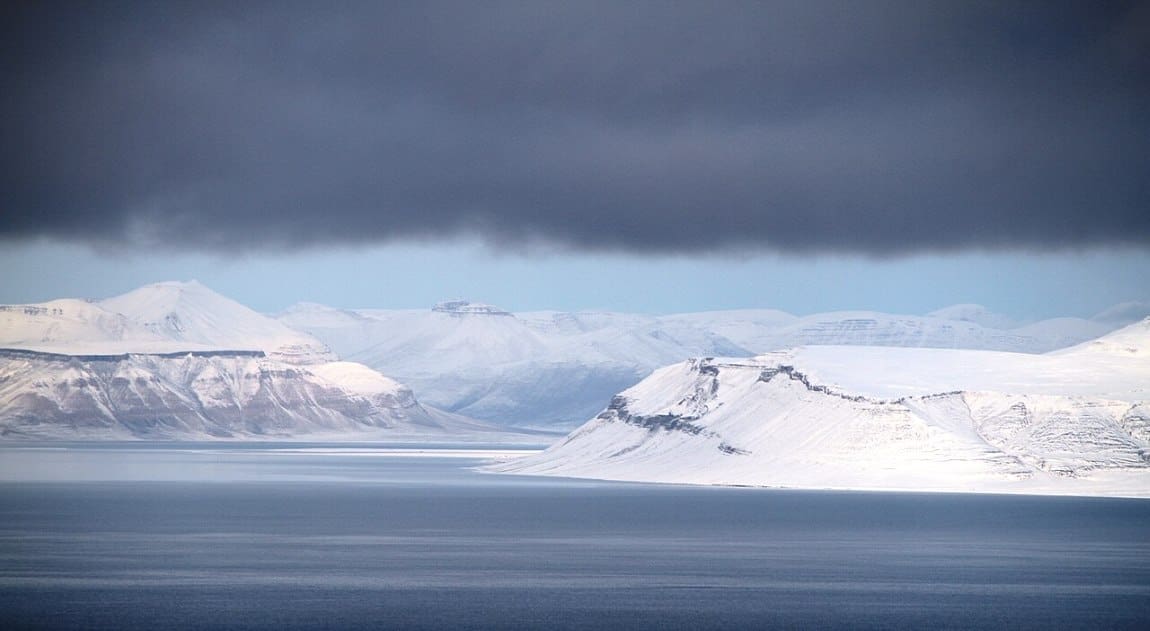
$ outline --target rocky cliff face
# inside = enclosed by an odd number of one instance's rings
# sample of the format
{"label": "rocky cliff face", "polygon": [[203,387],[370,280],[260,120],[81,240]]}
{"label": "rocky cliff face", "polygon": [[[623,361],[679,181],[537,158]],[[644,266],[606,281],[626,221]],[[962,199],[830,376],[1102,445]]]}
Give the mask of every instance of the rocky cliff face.
{"label": "rocky cliff face", "polygon": [[259,351],[186,352],[161,355],[136,354],[73,356],[22,351],[0,351],[0,434],[9,437],[197,437],[282,436],[321,432],[352,432],[374,428],[408,429],[439,426],[432,413],[420,405],[408,389],[388,380],[369,388],[351,388],[322,375],[319,371],[269,358]]}

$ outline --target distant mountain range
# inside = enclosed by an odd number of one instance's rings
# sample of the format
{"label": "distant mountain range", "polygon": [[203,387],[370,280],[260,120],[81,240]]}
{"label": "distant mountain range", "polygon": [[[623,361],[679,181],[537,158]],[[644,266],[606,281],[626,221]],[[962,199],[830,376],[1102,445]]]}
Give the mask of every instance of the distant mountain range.
{"label": "distant mountain range", "polygon": [[740,357],[792,346],[833,344],[986,349],[1039,352],[1094,338],[1140,310],[1138,303],[1118,306],[1096,320],[1064,318],[1021,326],[975,305],[959,305],[921,317],[866,312],[838,312],[800,317],[774,310],[725,311],[658,316],[604,312],[510,312],[491,305],[455,299],[424,310],[344,310],[311,304],[299,304],[273,318],[256,312],[193,281],[156,283],[106,300],[61,299],[38,304],[0,306],[0,432],[7,436],[218,437],[281,436],[382,432],[389,436],[482,434],[497,427],[570,428],[601,412],[615,393],[637,383],[656,369],[692,357]]}
{"label": "distant mountain range", "polygon": [[151,285],[99,302],[66,299],[31,305],[0,306],[0,437],[136,438],[287,437],[302,435],[331,435],[345,437],[492,437],[497,431],[488,425],[420,404],[410,389],[361,364],[342,362],[321,342],[209,290],[201,284],[168,282]]}
{"label": "distant mountain range", "polygon": [[1149,318],[1087,343],[1041,355],[993,351],[846,346],[816,346],[773,352],[742,360],[697,359],[668,366],[614,397],[605,411],[541,454],[494,466],[502,472],[620,480],[807,488],[1045,493],[1150,497],[1150,322]]}
{"label": "distant mountain range", "polygon": [[280,322],[320,339],[340,356],[369,365],[412,386],[422,399],[446,410],[497,423],[569,428],[597,414],[615,393],[635,383],[657,368],[692,357],[747,356],[772,350],[805,345],[867,345],[994,350],[1039,353],[1071,345],[1099,336],[1131,321],[1146,304],[1131,303],[1101,319],[1060,318],[1022,325],[977,305],[958,305],[920,317],[860,311],[825,313],[799,317],[777,310],[739,310],[657,316],[606,312],[508,312],[495,306],[453,300],[426,310],[345,310],[314,304],[298,304],[276,316]]}

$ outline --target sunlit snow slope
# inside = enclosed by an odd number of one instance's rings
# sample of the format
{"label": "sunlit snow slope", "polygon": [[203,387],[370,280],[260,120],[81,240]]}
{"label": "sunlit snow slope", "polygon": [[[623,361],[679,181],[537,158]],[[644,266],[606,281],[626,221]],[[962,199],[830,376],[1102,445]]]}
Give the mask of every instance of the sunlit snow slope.
{"label": "sunlit snow slope", "polygon": [[983,351],[862,347],[808,347],[772,353],[745,360],[693,360],[660,369],[644,381],[616,396],[605,411],[542,454],[495,466],[503,472],[644,481],[813,488],[1096,494],[1150,496],[1150,322],[1150,318],[1088,343],[1044,355]]}

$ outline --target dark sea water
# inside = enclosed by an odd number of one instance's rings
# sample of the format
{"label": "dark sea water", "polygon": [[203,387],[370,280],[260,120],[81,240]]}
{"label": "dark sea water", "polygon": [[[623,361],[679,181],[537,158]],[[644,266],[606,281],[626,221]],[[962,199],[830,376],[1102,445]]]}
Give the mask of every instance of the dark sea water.
{"label": "dark sea water", "polygon": [[0,628],[170,629],[175,628],[647,628],[651,629],[756,628],[1083,628],[1150,629],[1150,501],[1037,497],[821,492],[678,487],[499,476],[473,472],[480,458],[428,449],[418,457],[365,448],[326,450],[320,445],[209,445],[118,445],[56,449],[0,448]]}

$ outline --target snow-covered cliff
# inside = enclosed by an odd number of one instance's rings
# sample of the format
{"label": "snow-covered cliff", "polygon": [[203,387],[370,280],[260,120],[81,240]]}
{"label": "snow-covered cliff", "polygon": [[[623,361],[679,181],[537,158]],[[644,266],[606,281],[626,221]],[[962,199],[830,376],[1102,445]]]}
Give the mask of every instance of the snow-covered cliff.
{"label": "snow-covered cliff", "polygon": [[462,433],[490,433],[493,428],[419,404],[410,389],[361,364],[338,361],[322,343],[193,282],[155,284],[97,303],[68,299],[33,305],[0,306],[0,437],[130,438],[279,437],[322,434],[354,437],[368,431],[394,438],[406,435],[458,436]]}
{"label": "snow-covered cliff", "polygon": [[415,427],[439,428],[434,415],[418,404],[410,390],[361,366],[376,377],[377,383],[370,386],[340,378],[338,363],[298,366],[272,359],[257,351],[207,351],[167,355],[147,354],[69,356],[20,351],[0,351],[0,435],[7,437],[155,437],[172,438],[260,436],[284,436],[321,432],[356,432],[372,428],[411,429]]}
{"label": "snow-covered cliff", "polygon": [[1150,318],[1078,347],[1043,355],[981,351],[863,347],[806,347],[740,360],[692,360],[658,370],[646,380],[616,396],[604,412],[543,453],[494,467],[503,472],[644,481],[816,488],[1150,495]]}

